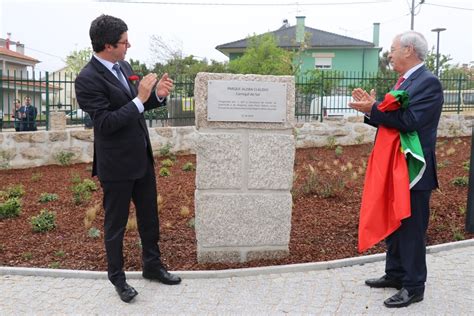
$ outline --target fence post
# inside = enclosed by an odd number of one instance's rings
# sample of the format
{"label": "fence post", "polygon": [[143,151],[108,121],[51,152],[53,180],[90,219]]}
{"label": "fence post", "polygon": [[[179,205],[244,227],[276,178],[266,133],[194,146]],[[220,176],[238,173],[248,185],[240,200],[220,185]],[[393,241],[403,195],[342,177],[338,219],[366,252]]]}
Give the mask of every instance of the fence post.
{"label": "fence post", "polygon": [[49,73],[50,72],[46,71],[45,76],[45,80],[46,80],[45,84],[46,94],[46,130],[48,131],[50,127],[50,118],[49,99]]}
{"label": "fence post", "polygon": [[320,106],[321,112],[320,116],[321,118],[321,122],[323,121],[324,111],[325,113],[324,108],[323,100],[324,90],[324,71],[321,71],[320,84],[320,91],[319,95],[320,99]]}
{"label": "fence post", "polygon": [[[472,233],[474,232],[474,176],[474,171],[473,167],[474,159],[474,138],[471,138],[471,153],[469,169],[470,170],[469,181],[468,195],[467,202],[466,218],[465,227],[466,231]],[[474,125],[472,128],[472,133],[474,133]]]}
{"label": "fence post", "polygon": [[461,98],[462,80],[462,76],[460,73],[458,80],[458,90],[457,107],[457,114],[460,114],[461,109],[461,105],[462,101]]}

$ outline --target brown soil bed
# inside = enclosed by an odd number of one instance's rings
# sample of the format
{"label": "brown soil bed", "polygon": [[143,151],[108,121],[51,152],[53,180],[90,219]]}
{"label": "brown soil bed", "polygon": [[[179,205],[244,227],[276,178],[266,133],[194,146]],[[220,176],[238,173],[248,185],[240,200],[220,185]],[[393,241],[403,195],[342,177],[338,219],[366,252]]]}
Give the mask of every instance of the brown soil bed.
{"label": "brown soil bed", "polygon": [[[238,264],[198,264],[196,258],[196,239],[193,227],[194,207],[195,171],[186,172],[181,169],[186,162],[195,163],[195,155],[178,156],[174,166],[170,167],[171,177],[157,177],[158,192],[162,198],[159,211],[161,238],[160,244],[163,260],[170,270],[197,270],[239,268],[323,261],[383,252],[385,248],[383,242],[363,254],[357,253],[357,224],[366,163],[372,144],[344,146],[340,149],[330,148],[316,148],[298,149],[296,153],[295,169],[294,198],[289,257],[277,260],[261,260]],[[78,176],[83,179],[90,179],[90,164],[78,164],[70,166],[44,166],[35,168],[11,170],[0,170],[0,190],[5,190],[8,186],[23,184],[25,191],[22,201],[22,210],[19,217],[0,220],[0,266],[49,267],[86,270],[107,270],[103,242],[103,234],[98,238],[89,238],[84,219],[88,210],[101,204],[102,194],[97,179],[93,179],[100,189],[93,193],[91,199],[80,205],[74,204],[71,188],[73,178]],[[468,171],[465,166],[470,157],[471,137],[438,139],[437,153],[440,189],[433,192],[431,203],[431,215],[427,238],[428,245],[444,243],[474,237],[464,229],[468,186],[456,186],[451,182],[458,177],[468,177]],[[124,244],[126,270],[141,270],[140,245],[137,231],[133,228],[127,231]],[[33,233],[29,219],[39,213],[42,208],[56,212],[56,228],[46,233]],[[54,193],[58,195],[58,200],[46,203],[39,203],[40,193]],[[99,211],[91,224],[102,232],[103,210],[98,206]],[[314,168],[317,182],[308,183],[309,164]],[[163,158],[156,158],[156,168],[158,172]]]}

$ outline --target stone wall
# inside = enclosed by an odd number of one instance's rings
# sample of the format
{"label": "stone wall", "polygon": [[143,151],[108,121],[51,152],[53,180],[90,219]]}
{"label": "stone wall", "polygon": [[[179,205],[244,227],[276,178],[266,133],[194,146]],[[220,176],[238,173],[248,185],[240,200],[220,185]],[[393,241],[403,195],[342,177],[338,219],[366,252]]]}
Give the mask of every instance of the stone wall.
{"label": "stone wall", "polygon": [[[73,163],[92,161],[93,147],[93,131],[81,128],[73,129],[30,132],[0,132],[0,168],[25,168],[58,163],[56,155],[61,152],[74,152]],[[353,117],[348,119],[330,118],[326,119],[322,122],[304,123],[298,123],[294,131],[296,138],[296,148],[324,146],[333,141],[338,144],[345,145],[372,142],[375,134],[375,128],[364,124],[361,117]],[[184,154],[195,153],[195,148],[197,133],[194,126],[188,127],[158,127],[149,129],[152,144],[155,154],[159,151],[160,147],[168,143],[172,145],[171,151],[178,154]],[[474,119],[474,115],[443,114],[438,129],[438,136],[452,137],[459,136],[471,136]]]}

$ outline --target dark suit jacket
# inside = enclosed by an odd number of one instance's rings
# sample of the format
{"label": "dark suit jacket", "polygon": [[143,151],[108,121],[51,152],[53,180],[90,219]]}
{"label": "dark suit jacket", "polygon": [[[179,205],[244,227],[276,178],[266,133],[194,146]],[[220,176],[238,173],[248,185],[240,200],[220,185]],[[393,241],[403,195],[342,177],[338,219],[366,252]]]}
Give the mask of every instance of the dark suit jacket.
{"label": "dark suit jacket", "polygon": [[423,151],[426,163],[426,169],[421,179],[411,190],[431,190],[438,187],[438,183],[436,171],[436,166],[435,147],[437,135],[437,128],[441,113],[444,100],[442,87],[440,81],[432,73],[427,70],[425,65],[418,69],[407,79],[402,84],[398,89],[407,91],[409,98],[409,105],[407,110],[400,109],[395,111],[386,112],[382,112],[377,109],[379,102],[376,102],[371,111],[370,118],[367,123],[375,126],[382,125],[396,129],[402,132],[406,132],[417,131]]}
{"label": "dark suit jacket", "polygon": [[[149,158],[153,159],[152,150],[144,115],[138,111],[136,106],[132,101],[137,94],[137,87],[129,83],[130,91],[128,91],[112,73],[93,56],[90,61],[82,70],[75,81],[76,95],[80,108],[89,114],[93,122],[94,132],[94,155],[92,176],[97,175],[101,181],[115,181],[137,179],[145,175]],[[144,105],[146,111],[166,104],[158,101],[154,92],[152,92],[148,100]],[[132,74],[132,70],[128,62],[120,61],[121,68],[126,79]]]}

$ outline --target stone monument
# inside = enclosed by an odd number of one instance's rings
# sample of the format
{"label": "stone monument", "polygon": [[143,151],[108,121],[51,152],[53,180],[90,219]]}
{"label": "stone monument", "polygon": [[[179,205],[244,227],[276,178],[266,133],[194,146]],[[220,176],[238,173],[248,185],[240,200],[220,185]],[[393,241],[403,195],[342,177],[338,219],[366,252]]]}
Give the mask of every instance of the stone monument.
{"label": "stone monument", "polygon": [[258,259],[270,259],[286,256],[289,252],[288,248],[291,226],[292,197],[290,191],[292,187],[295,150],[294,123],[294,103],[295,97],[294,76],[275,76],[199,73],[195,81],[195,114],[197,134],[196,149],[197,160],[195,201],[197,248],[198,262],[243,262]]}

